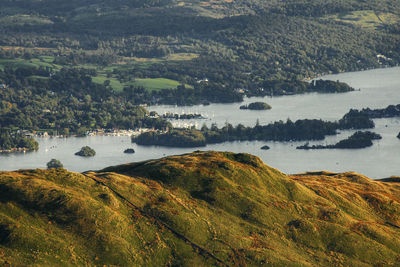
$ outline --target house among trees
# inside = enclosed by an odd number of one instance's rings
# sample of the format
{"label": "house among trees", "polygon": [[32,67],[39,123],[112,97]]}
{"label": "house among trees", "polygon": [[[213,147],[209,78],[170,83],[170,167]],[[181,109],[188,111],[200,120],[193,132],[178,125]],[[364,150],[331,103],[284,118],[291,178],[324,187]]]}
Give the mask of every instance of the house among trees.
{"label": "house among trees", "polygon": [[244,94],[245,93],[245,89],[243,88],[236,88],[233,90],[237,93]]}
{"label": "house among trees", "polygon": [[205,78],[197,80],[197,83],[200,83],[205,82],[205,83],[209,82],[208,78]]}

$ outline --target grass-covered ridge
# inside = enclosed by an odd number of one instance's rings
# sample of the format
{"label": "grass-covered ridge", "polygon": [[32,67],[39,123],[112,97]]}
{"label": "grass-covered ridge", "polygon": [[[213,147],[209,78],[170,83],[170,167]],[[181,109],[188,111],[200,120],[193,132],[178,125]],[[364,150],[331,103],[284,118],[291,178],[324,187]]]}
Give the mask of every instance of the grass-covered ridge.
{"label": "grass-covered ridge", "polygon": [[393,182],[374,181],[356,173],[341,174],[322,172],[288,176],[266,165],[257,157],[247,154],[237,154],[225,152],[195,152],[189,154],[112,167],[100,171],[82,174],[59,170],[29,170],[0,173],[0,265],[7,263],[14,265],[30,264],[43,265],[154,265],[214,266],[219,265],[258,266],[263,264],[281,266],[363,266],[399,264],[400,244],[399,232],[400,218],[400,184]]}

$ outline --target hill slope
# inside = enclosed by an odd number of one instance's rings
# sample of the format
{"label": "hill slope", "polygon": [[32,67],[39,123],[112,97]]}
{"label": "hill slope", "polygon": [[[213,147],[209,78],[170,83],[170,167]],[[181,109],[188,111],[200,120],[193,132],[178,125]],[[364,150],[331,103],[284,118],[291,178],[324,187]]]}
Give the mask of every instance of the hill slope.
{"label": "hill slope", "polygon": [[[72,1],[52,0],[46,1],[24,0],[18,1],[4,0],[0,12],[0,59],[36,59],[47,66],[89,68],[97,67],[98,73],[92,77],[97,81],[110,80],[113,88],[118,91],[135,84],[134,79],[167,78],[196,87],[196,78],[207,77],[210,82],[228,89],[231,93],[234,88],[244,88],[257,95],[259,87],[266,88],[263,80],[298,80],[317,76],[322,73],[339,72],[398,65],[400,61],[399,46],[400,7],[396,0],[336,1],[309,0],[273,1],[249,0],[245,1],[217,0],[210,1],[190,0],[134,0],[122,0],[114,1],[98,0]],[[4,66],[15,65],[5,61]],[[181,55],[193,55],[186,58]]]}
{"label": "hill slope", "polygon": [[64,170],[27,170],[0,173],[0,264],[73,265],[178,265],[193,266],[216,265],[258,266],[264,264],[281,266],[344,265],[348,266],[395,265],[400,264],[400,187],[398,183],[375,181],[355,173],[338,174],[323,172],[288,176],[262,163],[259,158],[246,154],[214,152],[195,152],[190,154],[112,167],[97,172],[75,173]]}

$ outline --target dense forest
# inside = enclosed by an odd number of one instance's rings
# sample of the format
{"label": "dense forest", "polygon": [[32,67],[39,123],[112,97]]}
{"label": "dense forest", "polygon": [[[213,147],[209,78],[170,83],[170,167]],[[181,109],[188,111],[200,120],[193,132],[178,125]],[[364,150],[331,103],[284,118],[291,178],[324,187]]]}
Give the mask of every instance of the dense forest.
{"label": "dense forest", "polygon": [[147,128],[164,129],[172,126],[163,119],[150,117],[148,111],[143,107],[134,105],[124,93],[115,94],[104,86],[92,82],[86,70],[70,69],[63,69],[47,79],[30,79],[30,77],[46,70],[38,70],[34,72],[19,68],[17,69],[6,69],[0,72],[0,78],[8,84],[8,88],[1,88],[0,115],[0,125],[5,128],[13,129],[40,130],[46,130],[53,134],[59,133],[63,135],[76,134],[83,135],[89,130],[104,128],[132,129],[143,127]]}
{"label": "dense forest", "polygon": [[[400,36],[397,30],[400,19],[400,7],[395,0],[376,1],[372,0],[366,1],[285,1],[188,1],[163,0],[157,1],[134,1],[122,0],[110,2],[102,0],[70,1],[53,0],[44,2],[40,1],[24,0],[20,1],[3,1],[0,22],[0,59],[41,59],[55,70],[61,66],[96,68],[101,71],[94,76],[99,81],[109,80],[111,88],[129,87],[130,82],[138,84],[140,79],[150,79],[163,78],[175,81],[174,90],[179,85],[190,85],[182,89],[184,99],[177,100],[182,94],[164,93],[163,97],[177,104],[199,102],[194,96],[203,94],[196,91],[205,89],[208,93],[221,92],[209,97],[208,101],[240,101],[240,96],[235,95],[235,89],[242,88],[250,95],[270,93],[277,94],[307,92],[308,86],[301,81],[321,74],[397,65],[400,61]],[[0,64],[13,64],[11,60],[2,60]],[[314,88],[314,91],[331,91],[324,88]],[[202,86],[191,90],[205,80]],[[146,84],[146,88],[152,88],[151,84]]]}

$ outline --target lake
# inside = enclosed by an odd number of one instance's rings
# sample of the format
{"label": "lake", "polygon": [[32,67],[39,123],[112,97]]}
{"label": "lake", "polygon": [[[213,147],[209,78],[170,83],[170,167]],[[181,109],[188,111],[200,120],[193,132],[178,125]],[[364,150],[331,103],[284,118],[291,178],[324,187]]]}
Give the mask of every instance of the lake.
{"label": "lake", "polygon": [[[400,104],[400,67],[378,69],[359,72],[342,73],[335,75],[328,75],[320,78],[344,82],[361,91],[355,91],[346,93],[330,94],[309,93],[309,94],[270,97],[259,97],[245,98],[243,103],[225,104],[211,104],[207,106],[200,105],[188,107],[182,107],[166,105],[150,106],[148,110],[153,110],[160,114],[170,112],[179,114],[186,113],[199,113],[208,118],[204,120],[177,120],[171,121],[174,126],[195,125],[200,128],[204,122],[209,126],[214,122],[219,126],[223,126],[227,122],[236,125],[240,123],[246,126],[254,126],[257,120],[262,124],[266,124],[272,122],[289,118],[292,120],[303,119],[307,118],[312,119],[335,120],[339,119],[352,108],[358,109],[367,107],[374,108],[382,108],[392,104]],[[266,102],[272,106],[271,110],[256,111],[250,110],[239,110],[240,105],[261,101]]]}
{"label": "lake", "polygon": [[[376,127],[373,131],[382,135],[383,139],[374,142],[373,146],[365,149],[345,150],[334,149],[330,150],[296,150],[295,147],[305,142],[233,142],[210,145],[203,148],[169,148],[152,146],[148,147],[131,144],[129,137],[100,136],[59,138],[37,138],[41,149],[36,152],[0,155],[0,170],[12,170],[24,168],[46,168],[46,163],[53,158],[59,159],[67,169],[77,172],[100,169],[108,166],[131,162],[157,158],[170,155],[186,153],[196,150],[217,150],[222,151],[245,152],[260,156],[265,163],[286,173],[294,173],[324,170],[336,172],[353,171],[363,174],[372,178],[382,178],[400,174],[400,140],[395,137],[400,132],[400,118],[374,119]],[[161,105],[148,107],[160,114],[167,112],[178,113],[200,113],[208,118],[200,120],[186,120],[172,121],[175,126],[194,125],[199,128],[205,123],[209,126],[214,123],[222,127],[226,122],[236,125],[240,123],[246,126],[254,126],[258,119],[261,125],[280,120],[314,119],[333,120],[338,120],[352,108],[385,108],[389,104],[400,104],[400,67],[345,73],[324,76],[323,79],[338,80],[348,83],[359,91],[337,94],[319,94],[315,93],[291,96],[246,98],[244,103],[202,105],[187,107],[181,107]],[[238,106],[257,101],[263,101],[273,106],[271,110],[262,111],[240,110]],[[352,134],[355,131],[342,131],[339,135],[327,137],[324,141],[309,142],[311,144],[332,144]],[[89,144],[98,153],[92,158],[82,158],[74,155],[81,147]],[[136,154],[124,154],[123,150],[130,147],[135,148]],[[264,151],[259,148],[266,144],[272,149]]]}

